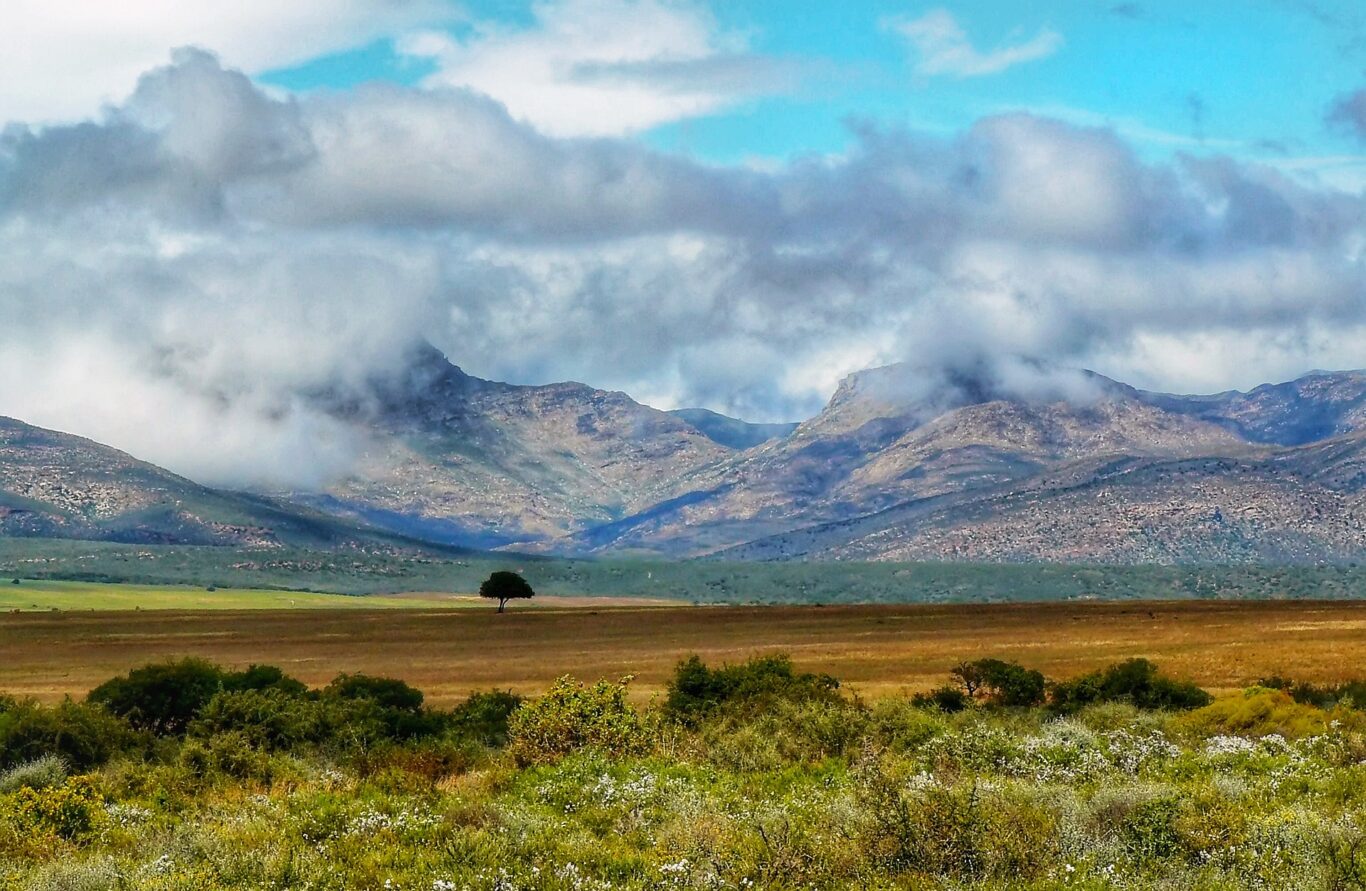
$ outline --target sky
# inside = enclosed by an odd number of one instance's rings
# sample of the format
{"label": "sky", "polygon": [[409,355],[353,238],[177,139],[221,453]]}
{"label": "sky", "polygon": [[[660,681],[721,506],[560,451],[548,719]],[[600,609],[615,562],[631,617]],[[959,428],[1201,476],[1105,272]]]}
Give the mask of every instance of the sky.
{"label": "sky", "polygon": [[470,373],[524,384],[577,379],[665,408],[697,405],[758,421],[802,419],[818,410],[844,374],[898,361],[924,373],[1024,359],[1096,370],[1140,386],[1192,393],[1245,388],[1322,368],[1366,367],[1366,6],[1329,0],[842,2],[658,0],[241,0],[235,4],[8,0],[0,15],[0,414],[97,438],[210,483],[316,486],[345,471],[360,446],[316,405],[316,396],[400,372],[414,345],[429,340]]}

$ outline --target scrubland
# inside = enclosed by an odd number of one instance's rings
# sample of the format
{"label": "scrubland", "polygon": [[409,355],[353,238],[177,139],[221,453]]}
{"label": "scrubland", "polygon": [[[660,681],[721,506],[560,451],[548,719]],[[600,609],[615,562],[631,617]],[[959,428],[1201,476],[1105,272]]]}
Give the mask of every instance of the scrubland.
{"label": "scrubland", "polygon": [[1145,660],[1129,660],[1058,682],[1013,659],[985,659],[956,665],[931,692],[864,699],[824,672],[772,655],[724,665],[683,659],[650,703],[632,702],[629,681],[560,679],[530,698],[488,689],[441,709],[404,682],[353,673],[312,689],[267,665],[233,671],[195,660],[164,662],[111,679],[85,697],[48,705],[8,698],[0,706],[0,877],[5,887],[53,889],[557,889],[944,888],[1356,888],[1366,886],[1366,761],[1366,684],[1307,684],[1279,677],[1217,697]]}

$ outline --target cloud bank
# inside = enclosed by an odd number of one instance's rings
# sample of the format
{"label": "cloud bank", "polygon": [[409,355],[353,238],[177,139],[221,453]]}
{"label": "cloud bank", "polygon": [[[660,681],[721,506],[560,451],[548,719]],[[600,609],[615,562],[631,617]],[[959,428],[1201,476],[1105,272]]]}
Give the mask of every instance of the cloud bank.
{"label": "cloud bank", "polygon": [[772,171],[700,165],[617,139],[549,136],[475,90],[374,88],[301,98],[278,98],[202,51],[181,50],[170,65],[146,72],[127,101],[77,125],[6,127],[0,146],[0,413],[91,436],[208,482],[314,486],[342,471],[363,442],[317,409],[309,394],[352,388],[396,369],[411,346],[427,338],[472,373],[526,383],[576,378],[666,407],[698,404],[759,420],[796,419],[814,412],[847,372],[895,361],[972,370],[997,357],[1021,357],[1095,369],[1142,386],[1201,391],[1288,377],[1312,367],[1362,366],[1366,329],[1363,196],[1307,186],[1273,170],[1216,158],[1146,164],[1115,133],[1018,113],[986,118],[951,138],[865,127],[845,156],[804,158]]}
{"label": "cloud bank", "polygon": [[6,0],[0,12],[0,120],[61,121],[95,114],[103,104],[123,102],[144,72],[164,62],[167,47],[192,44],[212,45],[231,63],[253,72],[290,65],[399,32],[452,19],[452,7],[441,0],[236,0],[224,3],[187,3],[182,0],[123,0],[113,3],[84,0]]}

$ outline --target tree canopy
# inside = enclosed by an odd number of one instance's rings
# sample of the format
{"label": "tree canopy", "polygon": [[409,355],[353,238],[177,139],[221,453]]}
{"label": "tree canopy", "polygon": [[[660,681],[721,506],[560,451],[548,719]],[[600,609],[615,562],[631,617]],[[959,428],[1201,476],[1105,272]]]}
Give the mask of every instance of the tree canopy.
{"label": "tree canopy", "polygon": [[499,600],[498,612],[504,612],[508,601],[514,599],[528,599],[534,596],[534,591],[528,582],[519,574],[509,571],[495,571],[480,586],[479,593],[481,597]]}

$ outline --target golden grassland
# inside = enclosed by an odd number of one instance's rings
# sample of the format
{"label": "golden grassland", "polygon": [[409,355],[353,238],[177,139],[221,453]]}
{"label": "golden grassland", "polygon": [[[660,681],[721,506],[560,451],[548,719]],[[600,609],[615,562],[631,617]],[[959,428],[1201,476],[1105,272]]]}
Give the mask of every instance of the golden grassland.
{"label": "golden grassland", "polygon": [[491,609],[428,609],[420,596],[407,609],[181,610],[15,612],[0,614],[0,691],[52,701],[66,695],[81,696],[99,682],[143,663],[194,654],[231,666],[270,662],[311,684],[323,684],[341,671],[395,675],[426,691],[432,704],[451,704],[474,690],[500,687],[526,694],[540,693],[562,673],[590,679],[635,675],[634,695],[644,700],[658,693],[678,658],[696,652],[710,663],[735,662],[761,652],[788,652],[802,669],[828,672],[862,695],[874,697],[939,685],[957,660],[989,656],[1016,660],[1061,679],[1136,655],[1150,658],[1171,674],[1187,677],[1214,691],[1237,689],[1273,672],[1319,683],[1366,675],[1366,602],[1232,601],[803,607],[606,606],[589,600],[514,606],[503,616]]}

